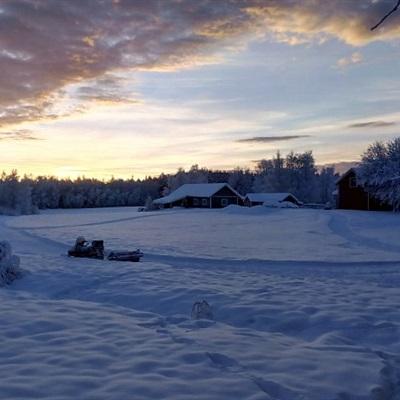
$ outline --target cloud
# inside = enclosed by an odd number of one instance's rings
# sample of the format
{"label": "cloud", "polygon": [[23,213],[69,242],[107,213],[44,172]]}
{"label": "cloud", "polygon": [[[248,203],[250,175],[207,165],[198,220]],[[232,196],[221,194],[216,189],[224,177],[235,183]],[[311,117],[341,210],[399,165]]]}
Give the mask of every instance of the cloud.
{"label": "cloud", "polygon": [[336,64],[338,68],[344,68],[350,65],[359,64],[363,62],[363,55],[359,52],[354,52],[348,57],[344,57],[339,59]]}
{"label": "cloud", "polygon": [[310,137],[310,135],[288,135],[284,136],[264,136],[241,139],[236,140],[237,143],[271,143],[281,141],[285,141],[297,139],[302,138]]}
{"label": "cloud", "polygon": [[40,138],[35,135],[32,131],[25,129],[19,129],[21,130],[7,131],[0,131],[0,141],[3,140],[11,140],[26,141],[37,140],[41,140]]}
{"label": "cloud", "polygon": [[91,101],[105,103],[138,103],[139,101],[133,95],[129,89],[128,82],[126,78],[121,77],[110,74],[106,74],[101,77],[87,82],[83,85],[78,86],[76,93],[76,97],[85,101]]}
{"label": "cloud", "polygon": [[377,128],[393,126],[397,124],[396,122],[390,121],[367,121],[369,122],[354,123],[347,126],[349,128]]}
{"label": "cloud", "polygon": [[2,0],[0,7],[0,108],[0,126],[38,119],[57,118],[61,112],[54,112],[54,104],[66,95],[66,87],[71,84],[84,86],[77,95],[82,102],[96,100],[113,102],[132,100],[132,96],[122,95],[118,87],[105,89],[92,82],[119,71],[152,70],[162,71],[189,67],[205,63],[220,62],[220,49],[230,50],[241,48],[245,42],[256,37],[270,37],[275,40],[293,45],[312,42],[320,43],[331,38],[336,38],[353,46],[359,46],[377,40],[392,40],[400,37],[400,26],[396,14],[385,22],[384,28],[370,33],[370,29],[393,5],[391,0],[374,1],[312,0],[304,2],[295,2],[291,0],[234,0],[230,1],[188,0],[116,0],[112,1],[92,0],[70,1]]}

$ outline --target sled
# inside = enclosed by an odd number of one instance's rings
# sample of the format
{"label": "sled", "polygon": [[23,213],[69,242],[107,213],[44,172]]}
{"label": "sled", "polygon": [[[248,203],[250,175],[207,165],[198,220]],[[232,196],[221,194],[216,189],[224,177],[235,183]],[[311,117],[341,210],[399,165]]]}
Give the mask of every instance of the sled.
{"label": "sled", "polygon": [[140,261],[140,258],[143,257],[143,254],[139,249],[135,251],[112,251],[108,254],[107,259],[111,261],[125,261],[136,262]]}

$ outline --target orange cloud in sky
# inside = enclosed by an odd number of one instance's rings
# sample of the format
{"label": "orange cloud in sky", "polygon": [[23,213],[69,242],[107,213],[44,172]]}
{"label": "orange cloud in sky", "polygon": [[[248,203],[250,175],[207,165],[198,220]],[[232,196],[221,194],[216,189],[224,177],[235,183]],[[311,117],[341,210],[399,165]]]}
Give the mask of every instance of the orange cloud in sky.
{"label": "orange cloud in sky", "polygon": [[[360,46],[375,40],[388,40],[400,37],[400,26],[394,17],[386,22],[384,28],[370,33],[370,27],[393,5],[390,0],[367,2],[363,0],[345,1],[308,0],[296,2],[292,0],[248,0],[224,1],[188,0],[167,2],[162,0],[133,1],[67,1],[3,0],[1,5],[0,24],[0,45],[2,49],[0,60],[0,103],[2,110],[0,117],[0,127],[16,126],[22,122],[45,118],[55,118],[59,115],[51,112],[53,105],[66,85],[99,78],[110,72],[127,69],[169,70],[220,60],[217,53],[225,46],[231,49],[244,42],[236,39],[242,36],[247,40],[268,35],[276,40],[294,45],[312,41],[318,42],[335,37],[353,46]],[[91,97],[96,98],[95,89],[99,99],[106,90],[98,85],[91,89]],[[120,101],[117,89],[106,101]]]}

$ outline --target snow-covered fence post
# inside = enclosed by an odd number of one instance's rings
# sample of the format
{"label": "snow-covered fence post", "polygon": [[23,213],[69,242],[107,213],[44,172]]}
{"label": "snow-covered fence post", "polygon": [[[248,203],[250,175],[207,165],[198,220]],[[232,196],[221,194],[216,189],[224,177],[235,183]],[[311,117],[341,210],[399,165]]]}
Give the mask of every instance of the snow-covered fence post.
{"label": "snow-covered fence post", "polygon": [[10,283],[14,280],[20,277],[22,273],[19,266],[20,260],[18,256],[12,254],[12,247],[8,241],[0,241],[0,286],[2,286]]}

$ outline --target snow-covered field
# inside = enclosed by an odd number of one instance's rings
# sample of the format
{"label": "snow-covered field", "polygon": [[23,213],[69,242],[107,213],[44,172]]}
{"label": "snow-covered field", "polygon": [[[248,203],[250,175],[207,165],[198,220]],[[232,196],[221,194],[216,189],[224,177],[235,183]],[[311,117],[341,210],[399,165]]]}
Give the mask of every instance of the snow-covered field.
{"label": "snow-covered field", "polygon": [[[379,400],[400,399],[400,215],[390,213],[229,207],[223,210],[171,210],[159,212],[139,213],[133,208],[49,211],[36,216],[0,217],[0,239],[10,240],[25,272],[24,277],[9,286],[0,288],[0,399],[180,399]],[[107,247],[118,249],[141,248],[146,255],[141,263],[123,263],[68,258],[64,255],[78,234],[90,239],[104,239]],[[214,321],[190,319],[193,301],[205,299],[213,306]]]}

